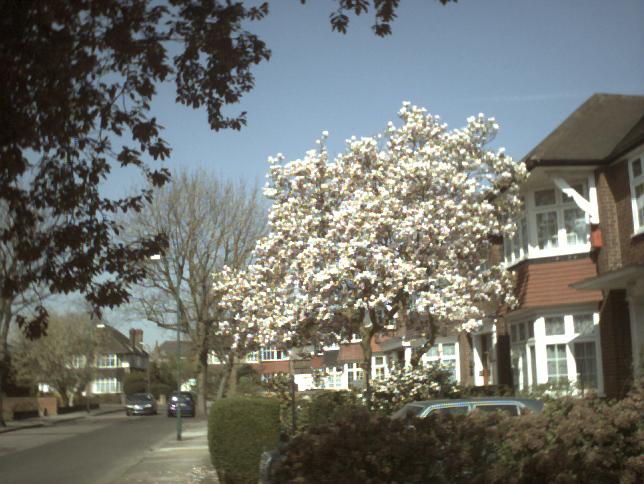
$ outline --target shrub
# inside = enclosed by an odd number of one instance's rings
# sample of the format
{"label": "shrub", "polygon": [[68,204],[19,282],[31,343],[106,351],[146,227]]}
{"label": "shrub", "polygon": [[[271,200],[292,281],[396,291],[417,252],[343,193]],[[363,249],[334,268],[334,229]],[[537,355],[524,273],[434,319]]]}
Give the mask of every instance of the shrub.
{"label": "shrub", "polygon": [[245,396],[222,399],[214,402],[210,411],[208,426],[208,437],[211,460],[219,475],[220,480],[225,483],[238,483],[257,482],[259,477],[259,467],[260,457],[262,452],[276,449],[279,441],[279,419],[280,405],[276,399],[254,396]]}
{"label": "shrub", "polygon": [[623,400],[616,403],[606,402],[594,397],[579,399],[564,398],[552,403],[545,413],[513,417],[497,413],[489,414],[476,412],[468,416],[437,414],[424,419],[394,420],[363,411],[354,412],[345,419],[298,435],[283,448],[284,458],[276,464],[273,473],[276,482],[353,482],[520,483],[543,482],[572,483],[629,483],[644,482],[644,389],[640,384]]}
{"label": "shrub", "polygon": [[308,407],[308,417],[306,420],[309,428],[315,428],[324,426],[346,417],[348,414],[362,406],[352,392],[342,391],[325,391],[312,397]]}
{"label": "shrub", "polygon": [[123,391],[126,395],[130,395],[136,393],[143,393],[147,391],[147,383],[148,381],[146,372],[134,371],[124,376],[123,382]]}

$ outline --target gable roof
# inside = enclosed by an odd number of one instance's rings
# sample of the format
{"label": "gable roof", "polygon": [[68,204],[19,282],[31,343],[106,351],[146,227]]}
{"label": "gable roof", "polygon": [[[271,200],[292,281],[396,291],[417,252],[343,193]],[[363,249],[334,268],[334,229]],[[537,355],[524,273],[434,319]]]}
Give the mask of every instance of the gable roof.
{"label": "gable roof", "polygon": [[137,354],[144,355],[148,354],[141,348],[132,346],[130,339],[115,328],[104,323],[99,323],[102,325],[97,327],[97,337],[100,351],[107,353],[124,354]]}
{"label": "gable roof", "polygon": [[571,114],[554,130],[523,158],[529,169],[541,165],[571,165],[596,164],[611,161],[644,141],[644,96],[605,94],[593,95]]}

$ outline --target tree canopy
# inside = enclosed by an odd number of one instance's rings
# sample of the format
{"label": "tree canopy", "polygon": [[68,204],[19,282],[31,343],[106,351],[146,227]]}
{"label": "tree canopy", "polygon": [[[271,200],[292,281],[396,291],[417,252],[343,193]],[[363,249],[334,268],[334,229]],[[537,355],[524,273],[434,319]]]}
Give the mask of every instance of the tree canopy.
{"label": "tree canopy", "polygon": [[[494,119],[481,115],[469,117],[464,128],[449,130],[441,119],[405,102],[400,112],[401,127],[390,122],[383,136],[347,139],[346,151],[331,162],[322,139],[320,149],[307,152],[305,158],[285,163],[281,156],[271,159],[269,185],[264,193],[274,201],[269,214],[269,234],[259,241],[250,271],[239,284],[229,284],[231,294],[222,299],[230,302],[237,327],[258,326],[265,342],[290,346],[313,343],[328,344],[360,334],[366,365],[370,365],[371,338],[388,327],[396,327],[404,333],[411,331],[433,343],[439,325],[470,331],[495,320],[499,304],[513,305],[513,280],[503,264],[489,257],[502,233],[512,230],[510,222],[520,210],[519,187],[526,169],[499,150],[487,149],[498,128]],[[247,286],[253,287],[248,296],[242,294]],[[236,296],[244,299],[234,305]]]}

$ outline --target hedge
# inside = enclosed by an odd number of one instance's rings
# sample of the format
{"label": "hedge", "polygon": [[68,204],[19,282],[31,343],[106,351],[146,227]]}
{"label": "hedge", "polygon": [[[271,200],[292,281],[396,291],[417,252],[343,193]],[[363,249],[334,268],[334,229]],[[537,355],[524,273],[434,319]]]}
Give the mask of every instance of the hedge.
{"label": "hedge", "polygon": [[476,413],[466,416],[440,414],[424,419],[394,420],[364,411],[357,411],[341,421],[303,433],[291,440],[283,449],[284,456],[273,468],[274,482],[315,483],[319,482],[352,483],[356,482],[387,483],[401,482],[410,483],[521,483],[544,482],[567,483],[644,483],[644,388],[639,386],[623,400],[616,403],[606,402],[594,397],[579,399],[566,398],[553,402],[543,414],[512,417],[501,414]]}
{"label": "hedge", "polygon": [[261,452],[274,450],[278,447],[280,426],[279,418],[280,406],[278,399],[255,396],[244,396],[222,399],[214,402],[210,411],[208,426],[208,437],[211,460],[218,473],[220,481],[224,483],[257,483],[259,476],[259,465]]}

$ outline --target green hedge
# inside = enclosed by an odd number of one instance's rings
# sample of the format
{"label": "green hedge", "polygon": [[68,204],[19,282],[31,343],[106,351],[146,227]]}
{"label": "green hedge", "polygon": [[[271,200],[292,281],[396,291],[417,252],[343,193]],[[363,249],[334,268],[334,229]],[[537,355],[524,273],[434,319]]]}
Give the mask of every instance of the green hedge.
{"label": "green hedge", "polygon": [[501,414],[437,415],[424,419],[394,420],[364,411],[358,411],[334,424],[320,427],[296,436],[283,450],[284,457],[273,469],[273,481],[309,483],[325,482],[344,483],[362,482],[447,483],[635,483],[644,482],[644,387],[640,386],[625,399],[616,403],[606,402],[594,397],[582,399],[565,398],[552,402],[544,413],[513,417]]}
{"label": "green hedge", "polygon": [[220,480],[225,483],[257,483],[259,476],[259,465],[261,453],[278,448],[280,421],[279,423],[280,405],[277,399],[255,396],[245,396],[222,399],[213,403],[210,412],[208,426],[208,437],[211,460],[219,475]]}
{"label": "green hedge", "polygon": [[308,417],[306,420],[307,426],[311,429],[328,425],[346,417],[346,415],[363,406],[358,403],[355,396],[351,392],[345,391],[325,391],[312,397],[307,409]]}

